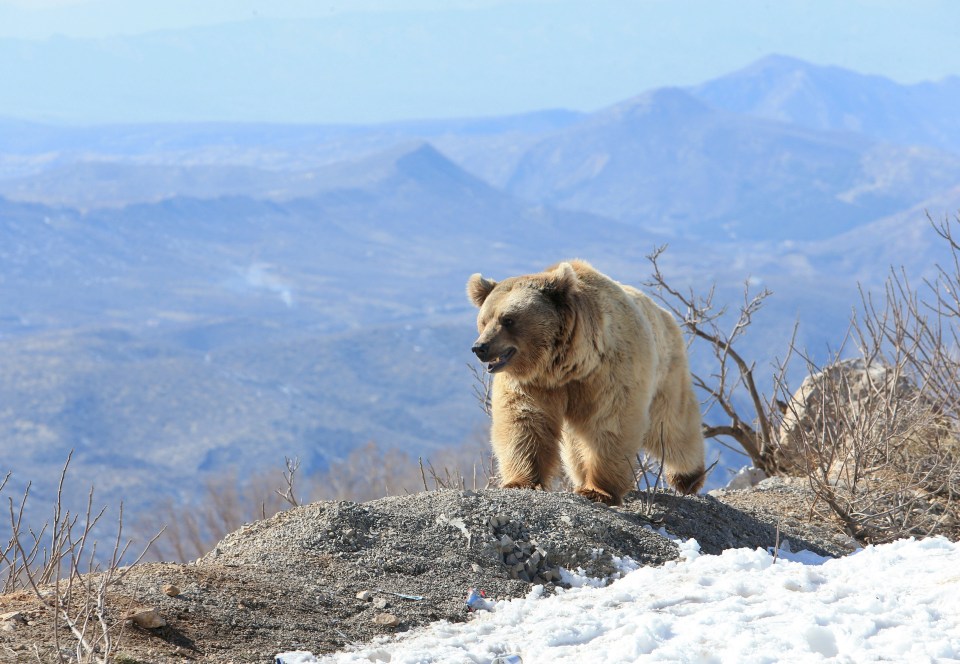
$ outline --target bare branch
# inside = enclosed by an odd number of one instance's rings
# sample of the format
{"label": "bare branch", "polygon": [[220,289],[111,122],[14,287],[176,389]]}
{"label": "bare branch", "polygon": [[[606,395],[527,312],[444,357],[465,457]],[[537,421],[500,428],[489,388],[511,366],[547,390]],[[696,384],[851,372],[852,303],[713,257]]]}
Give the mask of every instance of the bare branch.
{"label": "bare branch", "polygon": [[482,369],[473,364],[467,364],[468,367],[474,380],[472,387],[475,396],[482,409],[487,416],[492,416],[492,376]]}
{"label": "bare branch", "polygon": [[[711,286],[706,296],[701,297],[692,292],[685,293],[670,285],[660,267],[658,262],[666,247],[658,247],[647,257],[651,261],[653,277],[645,284],[653,289],[655,297],[678,318],[681,325],[692,338],[706,342],[716,360],[716,372],[707,379],[697,375],[693,376],[694,386],[706,395],[705,406],[708,415],[714,405],[721,408],[729,420],[729,424],[718,426],[706,426],[703,433],[707,437],[729,437],[737,442],[754,465],[773,475],[776,471],[774,450],[777,438],[771,415],[771,403],[764,400],[755,380],[755,363],[747,361],[734,345],[747,331],[757,313],[771,294],[766,288],[752,295],[749,281],[744,283],[743,300],[736,319],[728,330],[721,329],[720,322],[726,312],[726,307],[714,308],[715,286]],[[741,393],[751,403],[750,415],[741,415],[736,404]]]}
{"label": "bare branch", "polygon": [[283,475],[286,485],[286,489],[282,491],[278,489],[275,492],[289,504],[294,507],[299,507],[300,503],[295,494],[295,475],[301,464],[300,459],[296,457],[292,459],[285,457],[285,462],[286,470]]}

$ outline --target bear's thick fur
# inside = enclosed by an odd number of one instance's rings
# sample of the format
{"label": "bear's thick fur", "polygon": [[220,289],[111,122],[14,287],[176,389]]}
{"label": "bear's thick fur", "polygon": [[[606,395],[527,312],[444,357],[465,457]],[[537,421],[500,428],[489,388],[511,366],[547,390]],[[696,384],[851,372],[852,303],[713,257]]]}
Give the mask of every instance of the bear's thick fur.
{"label": "bear's thick fur", "polygon": [[545,488],[556,475],[561,461],[578,494],[609,504],[618,504],[634,486],[633,461],[641,448],[663,462],[668,483],[683,493],[695,493],[704,485],[704,451],[699,404],[693,392],[684,339],[674,317],[637,289],[617,283],[581,260],[560,263],[541,273],[493,281],[474,273],[467,283],[467,295],[478,308],[478,338],[472,350],[494,375],[492,394],[492,443],[504,488]]}

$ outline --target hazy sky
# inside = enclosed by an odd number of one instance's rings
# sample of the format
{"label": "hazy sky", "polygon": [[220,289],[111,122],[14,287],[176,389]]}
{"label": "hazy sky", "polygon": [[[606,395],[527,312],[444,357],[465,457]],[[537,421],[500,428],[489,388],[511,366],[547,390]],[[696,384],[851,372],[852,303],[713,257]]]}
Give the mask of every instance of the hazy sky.
{"label": "hazy sky", "polygon": [[[85,39],[239,22],[268,31],[272,19],[298,19],[304,41],[323,41],[345,59],[332,67],[349,67],[358,105],[353,111],[343,102],[326,113],[310,110],[315,121],[370,120],[508,113],[547,108],[596,109],[658,86],[695,84],[732,71],[773,52],[821,64],[832,64],[909,83],[960,74],[960,2],[953,0],[575,0],[355,0],[332,2],[305,0],[0,0],[0,37],[36,41],[29,57],[34,67],[49,44],[52,54],[60,36]],[[279,61],[264,68],[287,72],[302,66],[306,75],[288,80],[309,82],[312,63]],[[363,91],[380,89],[409,91],[401,105]],[[224,54],[221,58],[223,79],[243,74],[229,70],[236,57]],[[440,62],[449,73],[424,82],[424,71],[435,72]],[[403,27],[400,34],[390,32],[394,22]],[[221,46],[211,38],[211,52]],[[275,56],[267,49],[265,61]],[[322,76],[312,85],[323,86]]]}

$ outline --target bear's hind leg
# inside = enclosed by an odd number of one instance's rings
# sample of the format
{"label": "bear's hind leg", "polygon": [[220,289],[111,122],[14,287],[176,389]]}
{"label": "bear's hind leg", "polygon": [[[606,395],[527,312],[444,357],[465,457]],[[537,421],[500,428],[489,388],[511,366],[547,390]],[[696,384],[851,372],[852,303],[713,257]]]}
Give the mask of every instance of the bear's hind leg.
{"label": "bear's hind leg", "polygon": [[689,374],[685,362],[681,367],[679,363],[672,371],[660,393],[656,395],[651,405],[650,416],[651,426],[644,440],[644,447],[651,456],[661,461],[668,483],[682,494],[696,494],[702,487],[706,478],[701,416],[698,402],[690,384]]}

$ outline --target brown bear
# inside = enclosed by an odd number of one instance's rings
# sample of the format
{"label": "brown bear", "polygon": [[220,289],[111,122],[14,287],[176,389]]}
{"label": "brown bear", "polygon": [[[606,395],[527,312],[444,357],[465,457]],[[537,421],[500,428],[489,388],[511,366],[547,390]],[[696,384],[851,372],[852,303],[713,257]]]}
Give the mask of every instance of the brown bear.
{"label": "brown bear", "polygon": [[493,281],[474,273],[467,282],[467,295],[478,308],[478,337],[472,350],[494,376],[492,390],[492,443],[504,488],[547,488],[562,463],[577,492],[594,501],[617,505],[634,486],[633,461],[641,448],[662,462],[668,482],[680,492],[696,493],[704,484],[704,450],[699,403],[694,394],[683,335],[673,316],[635,288],[615,282],[584,261],[576,260],[555,265],[541,273]]}

